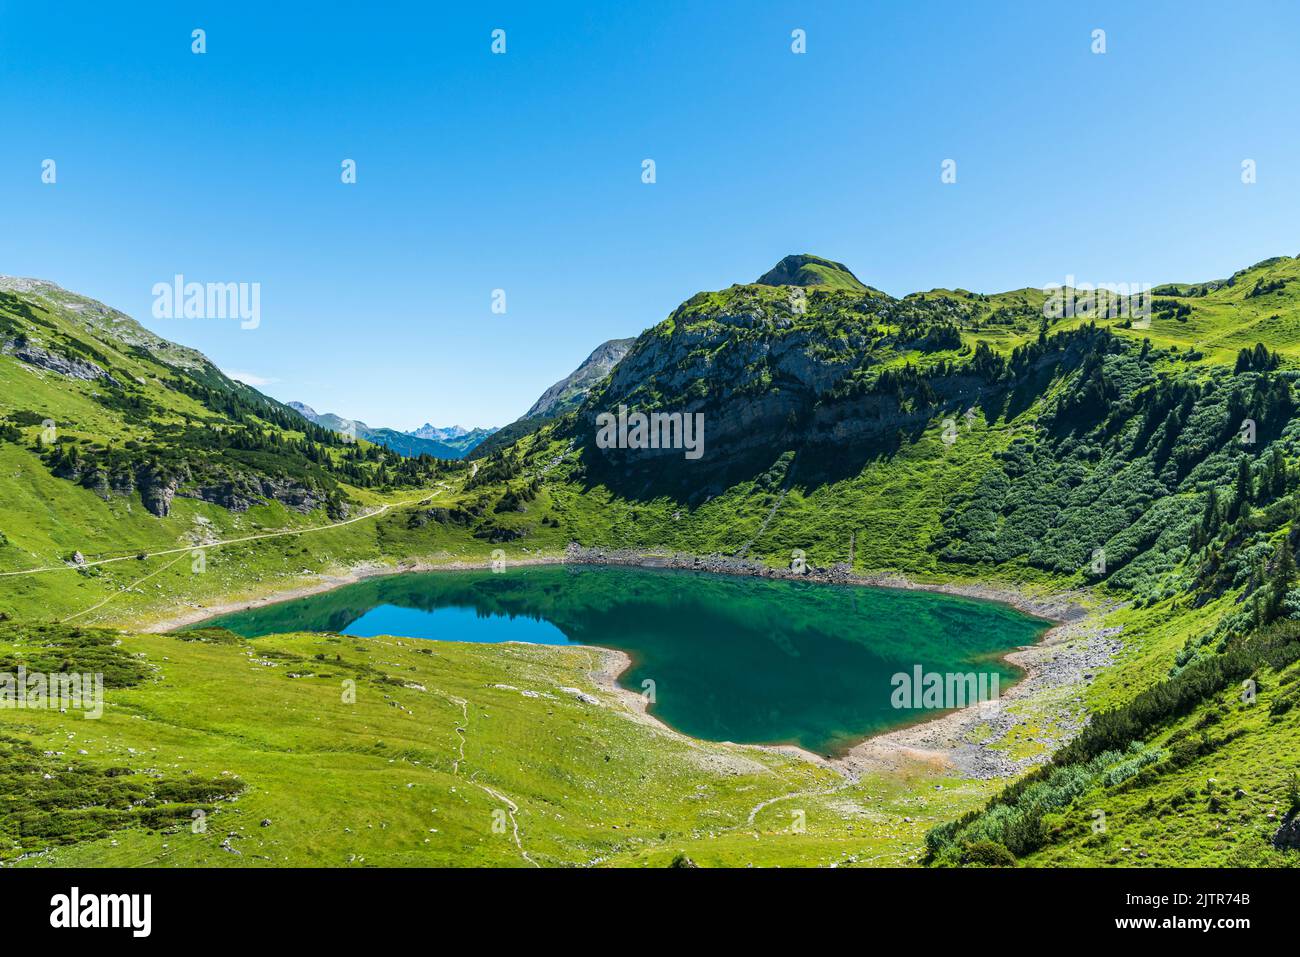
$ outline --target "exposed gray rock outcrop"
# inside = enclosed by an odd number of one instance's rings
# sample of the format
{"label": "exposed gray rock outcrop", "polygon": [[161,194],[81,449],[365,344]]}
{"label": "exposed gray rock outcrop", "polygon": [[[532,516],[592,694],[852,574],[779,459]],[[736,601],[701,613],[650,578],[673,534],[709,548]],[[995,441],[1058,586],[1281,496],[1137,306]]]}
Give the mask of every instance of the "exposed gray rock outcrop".
{"label": "exposed gray rock outcrop", "polygon": [[1273,846],[1280,850],[1295,850],[1300,849],[1300,815],[1292,811],[1284,820],[1272,839]]}
{"label": "exposed gray rock outcrop", "polygon": [[136,472],[136,482],[143,504],[150,513],[158,517],[168,517],[171,505],[182,476],[167,476],[150,466],[142,466]]}
{"label": "exposed gray rock outcrop", "polygon": [[3,351],[23,362],[69,378],[84,381],[104,380],[114,385],[121,385],[116,379],[96,363],[76,357],[56,353],[30,342],[19,343],[10,339],[4,345]]}
{"label": "exposed gray rock outcrop", "polygon": [[287,479],[240,475],[213,482],[201,482],[180,488],[177,493],[183,497],[196,499],[214,504],[233,512],[244,512],[256,505],[268,500],[274,500],[295,511],[305,514],[321,506],[324,502],[315,490]]}

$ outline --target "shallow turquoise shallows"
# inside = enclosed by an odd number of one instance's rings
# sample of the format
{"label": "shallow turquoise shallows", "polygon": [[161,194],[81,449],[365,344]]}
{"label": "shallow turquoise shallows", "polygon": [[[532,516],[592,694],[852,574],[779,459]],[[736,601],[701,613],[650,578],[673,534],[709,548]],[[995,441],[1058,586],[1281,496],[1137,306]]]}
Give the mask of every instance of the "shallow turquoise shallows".
{"label": "shallow turquoise shallows", "polygon": [[979,674],[995,676],[1004,692],[1020,672],[1000,659],[1008,650],[1036,641],[1048,624],[1003,605],[926,592],[842,586],[634,568],[571,565],[511,568],[503,572],[433,572],[372,579],[318,595],[219,617],[196,627],[220,626],[249,638],[278,632],[313,631],[362,636],[387,634],[450,641],[599,645],[628,652],[633,664],[619,681],[637,692],[654,689],[650,712],[674,728],[701,739],[750,743],[793,743],[822,754],[838,753],[865,736],[932,716],[936,711],[896,707],[896,674]]}

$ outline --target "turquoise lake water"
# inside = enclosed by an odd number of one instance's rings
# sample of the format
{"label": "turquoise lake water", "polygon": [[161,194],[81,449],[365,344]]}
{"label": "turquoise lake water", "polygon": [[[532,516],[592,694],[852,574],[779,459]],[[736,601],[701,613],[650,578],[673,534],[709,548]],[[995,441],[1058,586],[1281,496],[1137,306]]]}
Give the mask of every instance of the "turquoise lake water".
{"label": "turquoise lake water", "polygon": [[619,682],[637,692],[653,687],[652,713],[672,727],[701,739],[750,743],[794,743],[820,753],[835,753],[868,735],[933,716],[934,710],[895,707],[896,675],[916,672],[996,675],[1004,692],[1020,672],[1000,659],[1004,653],[1037,640],[1050,624],[1004,605],[927,592],[869,588],[637,568],[567,565],[510,568],[499,574],[478,571],[414,573],[371,579],[321,594],[214,618],[197,627],[221,626],[249,638],[286,631],[331,632],[357,636],[396,635],[444,641],[598,645],[627,652],[634,662]]}

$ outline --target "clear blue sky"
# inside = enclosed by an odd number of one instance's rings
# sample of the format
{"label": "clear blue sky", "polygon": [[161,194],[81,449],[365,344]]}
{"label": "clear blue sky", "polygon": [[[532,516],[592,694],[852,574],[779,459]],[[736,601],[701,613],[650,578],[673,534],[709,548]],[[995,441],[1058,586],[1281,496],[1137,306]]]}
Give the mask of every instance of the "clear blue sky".
{"label": "clear blue sky", "polygon": [[[1271,255],[1300,253],[1299,5],[1294,3],[1037,3],[1017,3],[306,4],[0,3],[0,273],[45,277],[123,309],[167,337],[200,348],[224,368],[262,378],[267,393],[388,426],[505,424],[606,338],[636,335],[696,291],[754,279],[786,253],[808,251],[846,262],[864,281],[895,294],[942,286],[988,291],[1061,281],[1150,282],[1215,278]],[[179,272],[191,280],[260,282],[262,326],[246,332],[227,320],[153,320],[151,287]],[[339,183],[342,159],[357,160],[358,184]],[[205,28],[209,52],[192,55],[190,31]],[[39,182],[44,158],[58,161],[57,185]],[[491,55],[490,32],[507,30],[507,54]],[[1107,30],[1107,54],[1089,52],[1094,28]],[[790,52],[793,28],[807,30],[807,54]],[[957,184],[940,183],[940,163],[957,160]],[[642,159],[656,160],[658,183],[641,184]],[[506,290],[508,313],[491,314],[492,289]],[[1258,183],[1241,184],[1241,161],[1256,160]]]}

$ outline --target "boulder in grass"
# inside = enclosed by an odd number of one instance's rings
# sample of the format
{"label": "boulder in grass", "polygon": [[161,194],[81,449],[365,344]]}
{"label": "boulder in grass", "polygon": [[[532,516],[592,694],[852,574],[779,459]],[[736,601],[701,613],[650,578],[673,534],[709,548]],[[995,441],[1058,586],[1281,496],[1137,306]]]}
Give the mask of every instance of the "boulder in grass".
{"label": "boulder in grass", "polygon": [[1293,850],[1300,849],[1300,817],[1293,811],[1285,817],[1282,824],[1275,833],[1272,839],[1273,846],[1279,850]]}

